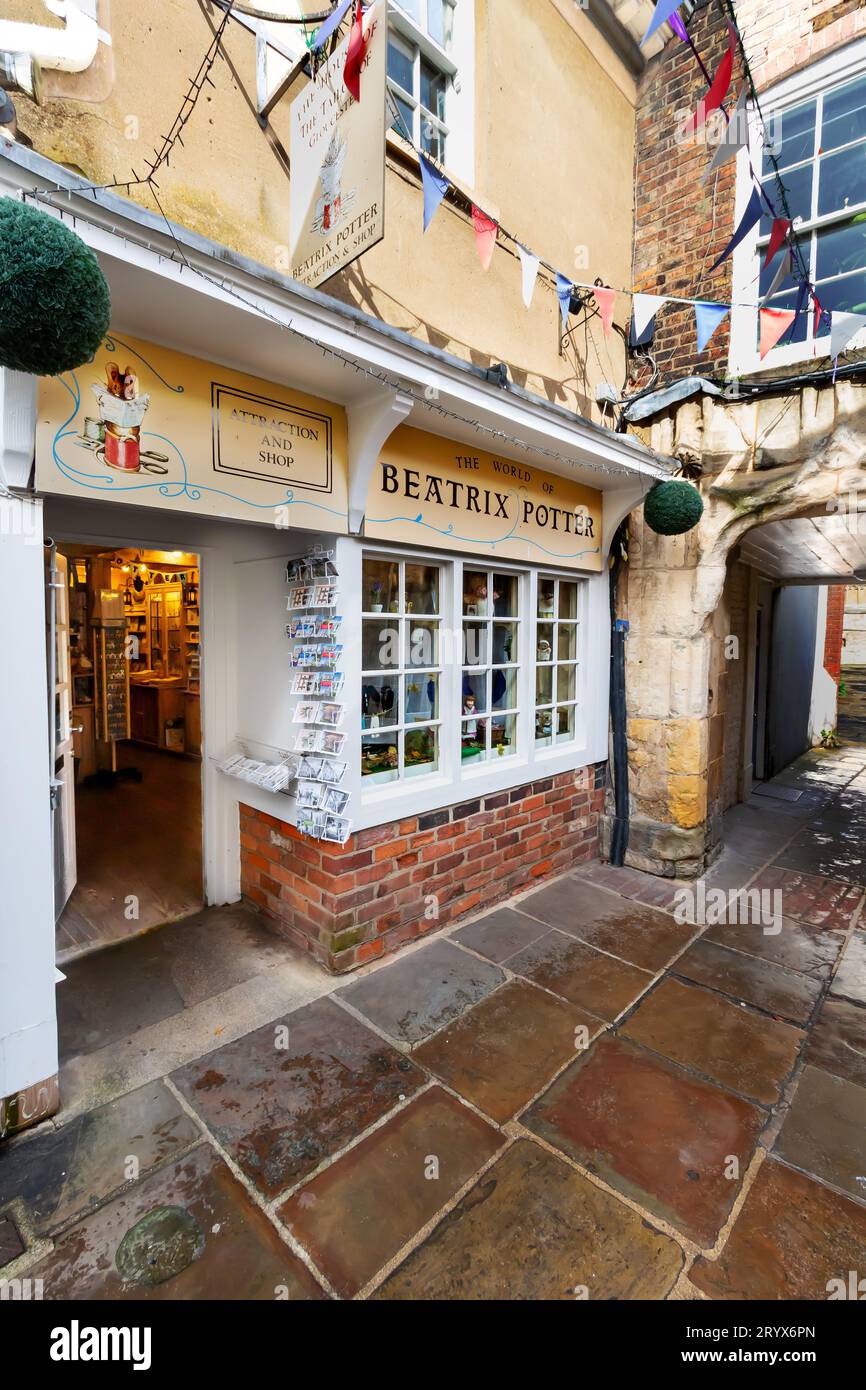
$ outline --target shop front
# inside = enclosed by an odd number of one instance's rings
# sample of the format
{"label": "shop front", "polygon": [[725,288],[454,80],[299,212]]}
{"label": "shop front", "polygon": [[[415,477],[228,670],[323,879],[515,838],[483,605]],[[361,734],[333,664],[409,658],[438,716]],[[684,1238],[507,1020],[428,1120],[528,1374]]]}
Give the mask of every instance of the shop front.
{"label": "shop front", "polygon": [[[608,555],[618,523],[673,465],[626,438],[490,378],[486,372],[218,248],[105,194],[98,202],[70,191],[62,212],[98,253],[111,286],[115,325],[92,362],[73,373],[40,381],[0,372],[5,523],[3,591],[15,594],[12,641],[20,657],[17,681],[0,692],[5,721],[18,732],[9,772],[20,792],[0,845],[14,922],[5,957],[16,994],[3,1001],[0,1088],[6,1131],[56,1109],[55,934],[96,853],[114,886],[101,903],[101,945],[207,906],[247,899],[272,927],[334,971],[347,971],[595,854],[607,756],[609,659]],[[38,157],[16,151],[18,179],[45,179]],[[46,690],[55,704],[54,735],[46,737]],[[49,645],[44,625],[60,592]]]}

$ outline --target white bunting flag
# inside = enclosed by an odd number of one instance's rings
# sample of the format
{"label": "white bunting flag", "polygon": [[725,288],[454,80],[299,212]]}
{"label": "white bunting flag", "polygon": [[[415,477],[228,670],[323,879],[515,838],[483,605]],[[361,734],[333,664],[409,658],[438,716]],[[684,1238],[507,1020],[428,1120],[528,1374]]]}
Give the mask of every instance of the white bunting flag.
{"label": "white bunting flag", "polygon": [[632,309],[633,317],[633,337],[635,342],[639,341],[644,332],[662,305],[666,302],[665,298],[660,296],[636,293],[633,297]]}
{"label": "white bunting flag", "polygon": [[540,264],[540,258],[518,243],[522,275],[522,291],[523,301],[526,307],[530,307]]}
{"label": "white bunting flag", "polygon": [[831,328],[830,357],[835,358],[846,349],[853,339],[862,329],[866,328],[866,316],[847,312],[834,311],[831,316]]}
{"label": "white bunting flag", "polygon": [[772,282],[760,303],[766,303],[783,283],[785,279],[791,275],[792,267],[792,255],[790,250],[787,250],[781,262]]}
{"label": "white bunting flag", "polygon": [[723,135],[703,176],[705,179],[716,172],[735,156],[740,149],[748,146],[748,115],[746,107],[747,99],[747,88],[744,84],[729,120],[725,127]]}

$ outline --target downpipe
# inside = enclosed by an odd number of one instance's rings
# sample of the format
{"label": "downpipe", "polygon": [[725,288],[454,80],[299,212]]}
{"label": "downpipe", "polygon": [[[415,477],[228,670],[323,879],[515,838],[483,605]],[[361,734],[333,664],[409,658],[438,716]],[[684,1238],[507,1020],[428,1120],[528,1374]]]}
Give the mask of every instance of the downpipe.
{"label": "downpipe", "polygon": [[623,865],[629,839],[629,798],[626,717],[625,646],[627,632],[617,623],[616,612],[619,580],[623,564],[623,551],[627,522],[623,522],[618,529],[611,547],[612,560],[609,577],[611,639],[610,714],[615,812],[611,829],[609,863],[618,867]]}

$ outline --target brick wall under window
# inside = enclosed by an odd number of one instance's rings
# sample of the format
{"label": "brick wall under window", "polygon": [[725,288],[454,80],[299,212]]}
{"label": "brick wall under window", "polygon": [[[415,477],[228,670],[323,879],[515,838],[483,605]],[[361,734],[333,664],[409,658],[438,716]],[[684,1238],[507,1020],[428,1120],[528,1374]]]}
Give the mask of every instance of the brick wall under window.
{"label": "brick wall under window", "polygon": [[[597,855],[599,814],[603,805],[606,765],[602,763],[422,815],[356,832],[343,846],[307,839],[285,822],[245,805],[240,806],[241,882],[243,897],[256,906],[276,932],[311,952],[325,966],[339,974],[395,951],[406,943],[504,899],[539,880],[558,874]],[[436,898],[439,916],[431,914],[431,896]]]}

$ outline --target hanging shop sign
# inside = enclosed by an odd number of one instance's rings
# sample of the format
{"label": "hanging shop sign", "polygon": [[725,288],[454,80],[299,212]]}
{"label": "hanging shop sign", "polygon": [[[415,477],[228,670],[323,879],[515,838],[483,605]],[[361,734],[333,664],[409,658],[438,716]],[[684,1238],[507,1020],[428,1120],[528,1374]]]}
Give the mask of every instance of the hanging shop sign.
{"label": "hanging shop sign", "polygon": [[364,532],[370,538],[467,551],[472,554],[550,564],[588,571],[601,570],[602,493],[522,461],[503,458],[403,425],[392,434],[383,449],[368,492]]}
{"label": "hanging shop sign", "polygon": [[344,407],[143,341],[112,336],[106,338],[91,363],[70,373],[40,380],[36,481],[40,491],[303,528],[340,533],[347,532],[347,425]]}
{"label": "hanging shop sign", "polygon": [[360,100],[355,99],[343,81],[350,36],[346,38],[291,105],[290,258],[292,278],[314,287],[374,246],[384,235],[385,137],[385,80],[387,45],[386,0],[376,0],[363,17],[365,47],[360,69]]}

